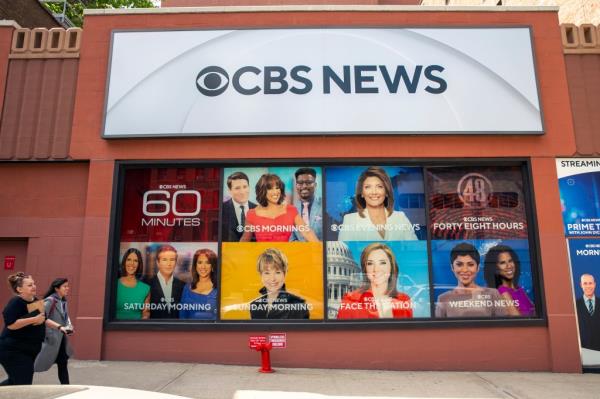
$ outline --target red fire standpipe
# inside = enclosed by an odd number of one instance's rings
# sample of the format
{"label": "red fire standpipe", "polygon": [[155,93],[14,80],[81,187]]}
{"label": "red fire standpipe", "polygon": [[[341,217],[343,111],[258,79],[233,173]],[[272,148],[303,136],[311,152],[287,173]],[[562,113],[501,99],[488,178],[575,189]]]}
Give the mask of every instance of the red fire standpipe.
{"label": "red fire standpipe", "polygon": [[258,372],[265,373],[271,373],[276,371],[271,368],[270,357],[270,350],[272,349],[272,345],[269,341],[269,343],[258,343],[255,349],[261,352],[261,367]]}

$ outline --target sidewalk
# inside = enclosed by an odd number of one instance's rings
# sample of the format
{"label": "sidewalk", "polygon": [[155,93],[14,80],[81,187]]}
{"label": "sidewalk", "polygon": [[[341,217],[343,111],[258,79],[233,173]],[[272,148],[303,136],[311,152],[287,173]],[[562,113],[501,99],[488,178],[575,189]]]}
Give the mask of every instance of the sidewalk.
{"label": "sidewalk", "polygon": [[[81,361],[69,361],[71,380],[73,384],[110,386],[160,392],[202,399],[232,399],[238,390],[304,392],[338,396],[350,396],[400,398],[412,397],[421,398],[538,399],[581,399],[600,398],[600,374],[564,374],[512,372],[508,373],[490,372],[410,372],[355,370],[277,368],[274,374],[262,374],[257,372],[258,367],[175,363],[143,362]],[[58,384],[56,365],[46,373],[36,373],[33,384]],[[262,398],[286,398],[284,394],[265,393]],[[4,373],[0,371],[0,377],[4,379]]]}

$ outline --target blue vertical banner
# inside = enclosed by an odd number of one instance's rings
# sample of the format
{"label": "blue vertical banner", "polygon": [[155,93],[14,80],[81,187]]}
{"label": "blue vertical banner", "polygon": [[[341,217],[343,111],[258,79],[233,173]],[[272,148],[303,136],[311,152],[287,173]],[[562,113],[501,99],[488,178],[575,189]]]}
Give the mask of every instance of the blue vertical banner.
{"label": "blue vertical banner", "polygon": [[587,367],[600,367],[600,301],[597,283],[600,279],[600,159],[594,158],[573,158],[569,159],[556,159],[565,236],[568,242],[570,263],[572,278],[574,299],[577,316],[582,359],[582,366]]}

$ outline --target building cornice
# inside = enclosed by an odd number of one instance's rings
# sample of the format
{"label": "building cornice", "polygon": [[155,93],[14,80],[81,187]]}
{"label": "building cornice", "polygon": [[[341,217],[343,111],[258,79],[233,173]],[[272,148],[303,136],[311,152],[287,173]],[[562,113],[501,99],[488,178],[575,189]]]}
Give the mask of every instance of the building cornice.
{"label": "building cornice", "polygon": [[303,12],[558,12],[559,6],[446,6],[368,5],[287,5],[283,6],[234,6],[212,7],[181,7],[159,8],[127,9],[85,9],[83,14],[89,16],[102,15],[120,15],[153,14],[228,13]]}

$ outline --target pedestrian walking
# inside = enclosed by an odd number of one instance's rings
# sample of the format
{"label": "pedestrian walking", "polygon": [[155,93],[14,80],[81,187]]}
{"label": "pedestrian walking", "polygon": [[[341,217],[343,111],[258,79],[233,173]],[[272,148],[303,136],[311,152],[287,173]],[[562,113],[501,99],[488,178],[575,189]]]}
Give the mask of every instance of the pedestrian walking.
{"label": "pedestrian walking", "polygon": [[7,379],[1,382],[0,385],[32,385],[34,371],[34,362],[41,348],[45,333],[45,326],[67,332],[62,325],[50,320],[46,320],[42,301],[37,300],[35,283],[32,276],[21,272],[8,276],[8,282],[15,295],[7,304],[3,310],[4,327],[0,336],[0,362],[8,375]]}
{"label": "pedestrian walking", "polygon": [[36,372],[47,371],[56,362],[58,369],[58,377],[61,384],[69,384],[68,361],[73,352],[67,336],[72,334],[74,330],[68,314],[67,297],[70,289],[68,279],[64,278],[56,278],[51,284],[48,290],[44,296],[44,306],[46,318],[51,321],[61,326],[59,329],[48,327],[46,328],[45,337],[41,350],[36,358],[34,368]]}

